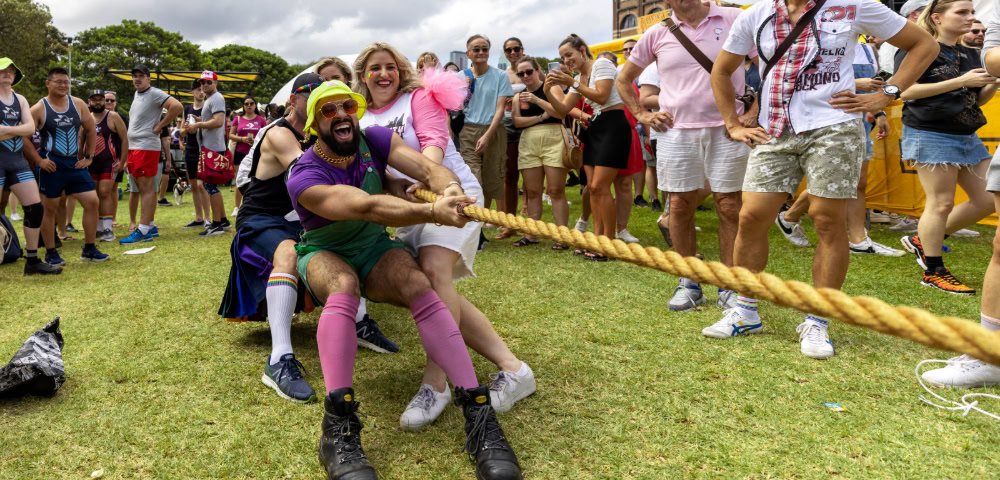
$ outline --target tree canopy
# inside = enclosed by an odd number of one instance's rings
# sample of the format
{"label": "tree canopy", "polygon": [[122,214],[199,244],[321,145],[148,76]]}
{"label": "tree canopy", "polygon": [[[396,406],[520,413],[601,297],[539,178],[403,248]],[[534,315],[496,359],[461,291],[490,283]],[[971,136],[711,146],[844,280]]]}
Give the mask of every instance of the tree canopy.
{"label": "tree canopy", "polygon": [[44,83],[48,68],[57,61],[59,55],[67,52],[63,36],[51,22],[52,18],[48,7],[30,0],[0,0],[0,46],[0,57],[10,57],[26,76],[14,89],[23,95],[32,103],[48,93]]}

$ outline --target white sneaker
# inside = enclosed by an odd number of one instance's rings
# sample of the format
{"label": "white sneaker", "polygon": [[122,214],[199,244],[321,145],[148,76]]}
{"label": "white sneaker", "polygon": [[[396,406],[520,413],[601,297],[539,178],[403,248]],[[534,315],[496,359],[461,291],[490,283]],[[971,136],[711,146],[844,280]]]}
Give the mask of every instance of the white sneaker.
{"label": "white sneaker", "polygon": [[889,230],[902,232],[909,233],[917,231],[918,220],[905,217],[901,219],[895,224],[889,227]]}
{"label": "white sneaker", "polygon": [[893,257],[901,257],[906,253],[902,250],[895,249],[873,241],[868,236],[860,243],[849,243],[850,252],[854,254],[871,255],[879,255]]}
{"label": "white sneaker", "polygon": [[732,308],[724,312],[723,318],[714,324],[701,330],[703,335],[710,337],[722,339],[744,335],[759,333],[763,330],[763,326],[762,321],[758,318],[749,318],[743,313],[741,308]]}
{"label": "white sneaker", "polygon": [[951,236],[956,237],[980,237],[980,232],[968,229],[963,228],[951,234]]}
{"label": "white sneaker", "polygon": [[588,222],[584,220],[578,220],[575,225],[574,229],[581,232],[581,233],[585,233],[587,230],[588,226]]}
{"label": "white sneaker", "polygon": [[620,231],[616,234],[616,238],[626,243],[640,243],[640,240],[629,232],[627,228]]}
{"label": "white sneaker", "polygon": [[788,241],[794,245],[801,247],[810,247],[811,244],[804,234],[804,232],[799,222],[789,222],[784,219],[784,212],[780,212],[775,219],[775,223]]}
{"label": "white sneaker", "polygon": [[402,414],[400,418],[400,425],[402,429],[409,431],[417,431],[434,422],[441,414],[445,408],[450,402],[452,397],[450,389],[447,384],[444,392],[438,393],[428,384],[423,384],[406,409]]}
{"label": "white sneaker", "polygon": [[800,334],[801,352],[805,356],[816,359],[826,359],[834,356],[835,350],[828,334],[827,329],[814,322],[809,321],[805,321],[796,328],[796,332]]}
{"label": "white sneaker", "polygon": [[11,215],[10,220],[13,222],[21,221],[24,219],[23,218],[20,214],[15,212]]}
{"label": "white sneaker", "polygon": [[533,394],[536,390],[536,384],[533,371],[524,363],[527,370],[526,374],[522,376],[512,373],[502,371],[495,374],[489,374],[490,378],[493,380],[490,389],[491,404],[496,412],[506,412],[512,409],[515,403]]}
{"label": "white sneaker", "polygon": [[237,217],[239,209],[238,207],[234,207],[234,209],[232,212],[231,216],[235,218],[236,217]]}
{"label": "white sneaker", "polygon": [[967,355],[950,358],[945,367],[927,371],[922,374],[923,380],[939,387],[962,388],[973,388],[993,386],[1000,384],[1000,367],[983,362]]}
{"label": "white sneaker", "polygon": [[725,290],[725,289],[718,293],[717,306],[725,310],[733,308],[737,308],[737,303],[738,293],[732,290]]}
{"label": "white sneaker", "polygon": [[667,305],[671,311],[680,312],[693,310],[698,306],[708,302],[703,293],[699,284],[687,278],[681,278],[676,288],[673,296]]}
{"label": "white sneaker", "polygon": [[869,217],[870,223],[891,223],[892,219],[888,213],[882,212],[877,212],[873,210],[870,210]]}
{"label": "white sneaker", "polygon": [[549,194],[543,192],[543,196],[542,194],[543,201],[545,201],[550,207],[552,204],[551,198],[547,195]]}

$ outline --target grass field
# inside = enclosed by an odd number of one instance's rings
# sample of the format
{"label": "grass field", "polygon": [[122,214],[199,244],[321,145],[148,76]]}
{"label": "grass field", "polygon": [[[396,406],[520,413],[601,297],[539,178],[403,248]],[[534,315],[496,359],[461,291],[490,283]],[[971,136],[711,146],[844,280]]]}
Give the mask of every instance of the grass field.
{"label": "grass field", "polygon": [[[512,248],[513,239],[491,242],[476,260],[478,278],[460,283],[459,290],[488,315],[514,352],[534,368],[539,391],[499,417],[529,479],[787,478],[995,478],[999,427],[986,417],[938,410],[921,403],[912,368],[922,359],[952,356],[902,340],[834,322],[831,330],[838,356],[823,362],[802,357],[794,330],[803,314],[764,304],[765,334],[725,341],[701,337],[700,329],[720,318],[713,289],[706,288],[712,306],[683,315],[669,312],[666,306],[677,280],[665,274],[619,262],[596,264],[550,249],[551,241],[534,247]],[[225,324],[215,313],[228,276],[230,234],[205,239],[179,227],[192,219],[190,196],[183,206],[158,209],[161,236],[150,254],[126,257],[118,243],[99,245],[113,259],[98,265],[78,261],[81,240],[67,242],[61,253],[69,262],[61,276],[22,278],[23,262],[0,267],[0,360],[5,361],[31,333],[56,316],[61,316],[67,381],[54,397],[0,401],[0,479],[81,479],[102,468],[105,478],[198,479],[202,478],[325,479],[315,454],[322,411],[321,404],[296,405],[281,399],[259,381],[270,346],[267,326],[261,323]],[[365,416],[364,446],[383,479],[472,479],[473,469],[462,452],[462,414],[451,406],[433,427],[416,434],[398,430],[398,417],[418,387],[425,357],[408,311],[375,304],[369,309],[387,336],[401,345],[401,353],[385,356],[362,349],[358,355],[354,386]],[[980,297],[953,296],[919,287],[919,268],[907,258],[853,257],[844,291],[976,320]],[[951,240],[945,263],[964,281],[979,289],[991,251],[992,227],[976,227],[982,237]],[[813,250],[792,247],[772,228],[769,271],[785,279],[808,281]],[[293,325],[293,342],[314,389],[323,389],[315,337],[318,313],[300,316]],[[715,212],[698,212],[699,250],[708,261],[718,259]],[[666,248],[649,209],[636,209],[629,228],[646,244]],[[871,237],[898,248],[898,235],[876,226]],[[484,383],[494,367],[474,354],[477,372]],[[579,195],[572,191],[571,219],[579,214]],[[848,411],[832,413],[823,402],[840,402]],[[127,225],[127,197],[118,219]]]}

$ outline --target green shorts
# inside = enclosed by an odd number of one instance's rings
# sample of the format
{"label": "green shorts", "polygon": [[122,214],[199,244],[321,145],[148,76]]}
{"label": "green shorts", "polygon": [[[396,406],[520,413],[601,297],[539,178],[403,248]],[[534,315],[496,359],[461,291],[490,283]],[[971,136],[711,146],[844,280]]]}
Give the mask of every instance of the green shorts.
{"label": "green shorts", "polygon": [[[372,245],[353,256],[343,255],[335,251],[331,251],[348,264],[358,276],[361,295],[366,298],[365,286],[368,275],[379,260],[389,251],[396,248],[406,248],[401,241],[391,239],[387,233],[383,232]],[[325,298],[322,302],[316,297],[309,283],[307,273],[307,265],[314,255],[325,250],[317,250],[298,256],[296,266],[297,271],[302,282],[306,287],[312,297],[314,304],[320,307],[325,303]]]}

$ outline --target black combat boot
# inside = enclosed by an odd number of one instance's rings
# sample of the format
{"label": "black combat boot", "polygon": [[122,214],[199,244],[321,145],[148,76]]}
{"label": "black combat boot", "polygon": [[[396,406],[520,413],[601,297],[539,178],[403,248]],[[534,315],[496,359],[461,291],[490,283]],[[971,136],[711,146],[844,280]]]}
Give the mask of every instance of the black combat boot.
{"label": "black combat boot", "polygon": [[482,385],[474,389],[467,390],[460,387],[455,387],[455,403],[462,408],[466,421],[465,425],[466,439],[465,450],[476,465],[476,480],[522,480],[522,475],[518,461],[499,424],[491,404],[488,386]]}
{"label": "black combat boot", "polygon": [[377,475],[362,449],[360,433],[363,427],[357,413],[359,403],[353,400],[354,393],[352,388],[342,388],[330,392],[325,401],[325,413],[322,423],[322,434],[319,444],[319,461],[326,469],[329,480],[377,480]]}

